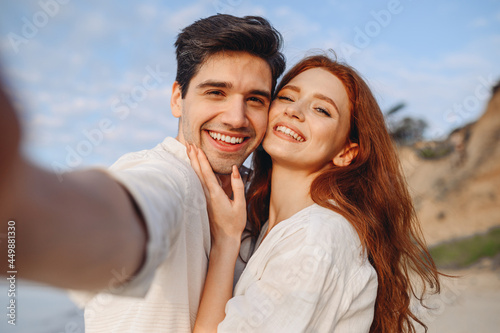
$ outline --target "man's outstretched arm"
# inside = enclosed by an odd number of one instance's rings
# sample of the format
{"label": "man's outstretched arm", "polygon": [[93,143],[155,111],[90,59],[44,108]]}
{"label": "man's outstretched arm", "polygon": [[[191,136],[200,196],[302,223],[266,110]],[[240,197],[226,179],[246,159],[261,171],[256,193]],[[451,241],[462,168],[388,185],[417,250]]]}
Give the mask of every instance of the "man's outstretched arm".
{"label": "man's outstretched arm", "polygon": [[15,267],[18,277],[38,281],[65,288],[95,290],[107,287],[111,281],[116,282],[117,270],[123,278],[123,283],[137,271],[141,264],[144,256],[147,236],[143,222],[126,190],[103,171],[91,170],[67,173],[60,182],[56,175],[27,162],[19,153],[20,128],[11,104],[0,86],[0,128],[3,138],[0,142],[0,275],[5,275],[9,271],[7,233],[8,221],[15,221]]}

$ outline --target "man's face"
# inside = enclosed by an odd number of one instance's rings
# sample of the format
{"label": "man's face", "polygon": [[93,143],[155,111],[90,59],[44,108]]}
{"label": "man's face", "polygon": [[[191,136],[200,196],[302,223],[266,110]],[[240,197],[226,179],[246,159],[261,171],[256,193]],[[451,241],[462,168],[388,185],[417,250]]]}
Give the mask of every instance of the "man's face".
{"label": "man's face", "polygon": [[172,113],[175,117],[180,118],[179,131],[177,138],[183,144],[189,143],[194,144],[203,150],[216,173],[225,174],[231,173],[232,165],[240,166],[252,151],[256,149],[265,134],[272,87],[272,77],[269,65],[262,59],[245,52],[225,52],[215,54],[207,59],[201,66],[197,74],[191,79],[185,98],[181,98],[181,92],[178,83],[174,83],[171,101]]}

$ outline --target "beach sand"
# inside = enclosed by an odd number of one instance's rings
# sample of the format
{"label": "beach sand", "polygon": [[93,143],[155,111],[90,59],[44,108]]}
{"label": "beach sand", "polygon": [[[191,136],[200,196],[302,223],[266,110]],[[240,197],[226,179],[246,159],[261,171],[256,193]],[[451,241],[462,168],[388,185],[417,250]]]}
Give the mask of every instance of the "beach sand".
{"label": "beach sand", "polygon": [[434,296],[429,300],[428,304],[433,306],[434,310],[426,312],[422,317],[428,325],[430,333],[490,333],[499,332],[500,328],[500,266],[498,260],[484,259],[469,269],[449,271],[444,272],[448,274],[460,276],[459,278],[443,279],[443,290],[441,294]]}

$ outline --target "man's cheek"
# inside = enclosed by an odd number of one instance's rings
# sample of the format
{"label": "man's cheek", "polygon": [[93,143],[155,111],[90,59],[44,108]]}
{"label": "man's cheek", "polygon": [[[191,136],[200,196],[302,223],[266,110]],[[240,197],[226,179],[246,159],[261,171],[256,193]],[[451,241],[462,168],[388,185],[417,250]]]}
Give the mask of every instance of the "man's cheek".
{"label": "man's cheek", "polygon": [[266,113],[260,117],[257,127],[255,129],[258,138],[261,139],[262,139],[266,132],[268,123],[268,114]]}

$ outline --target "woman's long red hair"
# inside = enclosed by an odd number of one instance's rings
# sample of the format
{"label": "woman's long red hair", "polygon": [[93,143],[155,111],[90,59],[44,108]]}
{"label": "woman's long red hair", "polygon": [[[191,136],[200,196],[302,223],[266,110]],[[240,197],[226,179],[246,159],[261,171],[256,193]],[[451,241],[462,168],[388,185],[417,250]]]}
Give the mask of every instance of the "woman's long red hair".
{"label": "woman's long red hair", "polygon": [[[382,113],[369,87],[353,68],[322,55],[317,55],[306,58],[293,67],[282,79],[276,91],[278,91],[300,73],[313,68],[323,68],[341,80],[348,94],[351,110],[351,129],[346,142],[356,142],[359,146],[358,154],[349,166],[341,167],[332,166],[321,174],[313,181],[310,191],[311,197],[317,204],[335,211],[344,216],[355,228],[371,263],[377,272],[378,280],[378,290],[373,321],[370,332],[415,332],[414,322],[418,322],[427,330],[425,324],[411,311],[410,304],[412,297],[416,297],[421,302],[427,288],[440,292],[439,274],[425,245],[395,147],[388,134]],[[260,147],[254,154],[253,163],[254,172],[248,194],[249,218],[257,234],[262,224],[268,219],[270,194],[271,157]],[[411,280],[416,277],[417,281]]]}

